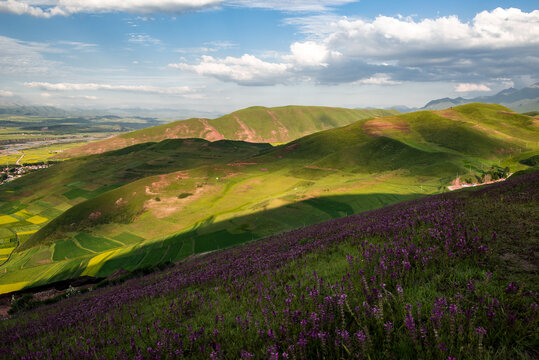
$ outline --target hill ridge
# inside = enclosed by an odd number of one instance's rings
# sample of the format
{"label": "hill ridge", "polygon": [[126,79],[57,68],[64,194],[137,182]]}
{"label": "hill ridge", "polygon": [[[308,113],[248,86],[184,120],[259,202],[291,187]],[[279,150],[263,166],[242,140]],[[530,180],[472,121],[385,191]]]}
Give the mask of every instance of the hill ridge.
{"label": "hill ridge", "polygon": [[114,137],[65,151],[58,157],[65,158],[101,153],[142,142],[159,141],[168,138],[204,138],[211,141],[223,139],[270,143],[285,143],[295,139],[315,132],[349,124],[359,120],[382,115],[394,115],[399,113],[393,110],[365,109],[350,109],[333,107],[288,105],[281,107],[271,107],[255,106],[235,111],[215,119],[197,118],[187,119],[127,133]]}

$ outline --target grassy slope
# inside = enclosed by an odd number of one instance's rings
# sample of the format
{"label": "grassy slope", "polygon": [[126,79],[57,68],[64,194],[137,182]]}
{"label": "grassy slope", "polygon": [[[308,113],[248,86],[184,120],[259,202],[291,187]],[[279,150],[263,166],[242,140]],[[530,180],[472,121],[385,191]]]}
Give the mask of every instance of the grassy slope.
{"label": "grassy slope", "polygon": [[64,357],[91,358],[139,357],[148,358],[281,358],[460,359],[537,359],[538,293],[537,265],[533,254],[538,251],[538,202],[539,176],[537,172],[483,188],[435,196],[333,221],[187,261],[165,272],[131,280],[123,284],[96,290],[51,306],[20,314],[0,326],[0,355],[15,357],[58,358]]}
{"label": "grassy slope", "polygon": [[[360,121],[344,127],[316,133],[270,150],[244,161],[195,168],[141,179],[73,207],[37,233],[21,247],[16,259],[3,267],[8,270],[0,279],[5,284],[29,279],[42,282],[83,273],[105,276],[118,267],[131,269],[165,260],[177,260],[190,255],[233,245],[279,232],[412,198],[441,191],[455,175],[495,164],[510,165],[513,170],[527,167],[517,162],[538,152],[532,141],[538,131],[529,116],[515,117],[507,108],[478,104],[458,107],[446,112],[422,112]],[[107,241],[124,236],[139,236],[138,241],[128,242],[120,249],[112,245],[104,255],[90,251],[72,239],[81,230]],[[68,259],[51,264],[41,265],[35,260],[52,253],[55,260]],[[473,109],[487,115],[482,117],[467,113]],[[76,255],[68,255],[77,246]],[[52,266],[57,266],[57,270],[48,270]],[[54,244],[59,237],[64,241]],[[61,267],[69,270],[62,274]],[[90,262],[91,269],[84,271]]]}
{"label": "grassy slope", "polygon": [[386,116],[396,114],[394,110],[362,109],[352,109],[306,106],[287,106],[275,108],[253,107],[243,109],[216,119],[189,119],[123,134],[116,137],[86,145],[64,152],[61,157],[70,157],[100,153],[139,143],[154,141],[155,142],[171,138],[202,138],[212,141],[220,139],[241,140],[252,142],[277,143],[284,143],[312,133],[349,124],[359,120],[377,116]]}

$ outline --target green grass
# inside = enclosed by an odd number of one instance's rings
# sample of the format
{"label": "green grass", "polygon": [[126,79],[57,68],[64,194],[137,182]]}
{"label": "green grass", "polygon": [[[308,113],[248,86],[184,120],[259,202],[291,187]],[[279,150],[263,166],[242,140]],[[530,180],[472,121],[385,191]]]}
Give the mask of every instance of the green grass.
{"label": "green grass", "polygon": [[112,238],[121,242],[127,245],[132,244],[138,243],[144,241],[144,238],[135,235],[130,233],[124,232],[122,233],[117,235],[112,237]]}
{"label": "green grass", "polygon": [[95,252],[101,252],[122,246],[123,245],[119,243],[105,238],[96,237],[88,234],[82,233],[78,233],[75,237],[78,243],[84,248],[91,250]]}
{"label": "green grass", "polygon": [[79,257],[90,254],[90,252],[81,248],[75,244],[74,240],[68,239],[70,240],[58,240],[54,245],[53,261],[59,261],[67,259],[71,259]]}
{"label": "green grass", "polygon": [[[158,142],[168,138],[173,134],[178,137],[185,138],[204,138],[211,140],[222,138],[233,140],[243,140],[251,142],[278,143],[285,143],[314,132],[320,131],[349,124],[359,120],[377,116],[387,116],[394,115],[398,112],[391,110],[370,109],[366,110],[308,106],[288,106],[275,108],[252,107],[234,112],[216,119],[189,119],[135,131],[102,141],[66,151],[65,156],[77,156],[95,153],[100,149],[113,150],[122,148],[133,143]],[[207,122],[214,130],[209,130],[203,122]],[[240,122],[248,128],[247,132]]]}
{"label": "green grass", "polygon": [[[75,238],[82,247],[99,253],[120,246],[110,240],[119,240],[126,247],[104,261],[98,274],[104,276],[117,266],[131,269],[167,260],[176,261],[198,253],[216,250],[288,230],[422,196],[447,191],[447,186],[458,175],[464,176],[495,165],[509,166],[512,172],[528,168],[520,161],[534,157],[539,149],[529,141],[538,131],[529,126],[527,117],[516,116],[503,107],[476,104],[465,108],[456,107],[444,116],[444,112],[419,112],[378,119],[367,119],[339,128],[322,131],[279,146],[229,141],[209,142],[201,139],[167,140],[160,143],[139,144],[107,153],[70,160],[49,169],[39,176],[22,178],[9,186],[22,192],[0,194],[6,200],[5,209],[25,208],[52,220],[29,239],[17,249],[16,258],[21,258],[35,246],[52,247],[58,241],[63,241],[52,257],[55,261],[77,257],[88,260],[92,255],[73,248]],[[87,246],[77,238],[80,231],[92,237]],[[10,278],[0,270],[0,284]],[[298,108],[282,108],[292,116]],[[69,200],[63,195],[67,193],[79,197]],[[161,129],[146,129],[157,134]],[[76,252],[68,257],[69,248]],[[96,239],[109,239],[101,244]],[[480,112],[475,119],[473,109]],[[67,210],[58,215],[59,208]],[[262,109],[251,109],[253,114]],[[90,198],[84,201],[82,194]]]}
{"label": "green grass", "polygon": [[[173,268],[115,286],[113,280],[102,283],[102,287],[59,304],[21,313],[3,323],[3,331],[7,335],[18,329],[21,337],[4,341],[18,356],[47,347],[55,358],[68,346],[85,351],[92,345],[93,357],[115,358],[121,348],[129,356],[136,356],[138,350],[161,352],[162,357],[173,357],[181,338],[183,356],[190,358],[208,358],[213,351],[223,350],[223,358],[240,358],[243,350],[265,359],[274,346],[291,357],[340,359],[356,358],[356,353],[367,359],[502,359],[536,359],[537,337],[537,296],[538,286],[534,255],[537,250],[537,175],[519,183],[518,176],[504,184],[452,193],[325,224],[187,261]],[[145,254],[146,264],[166,259],[165,249],[173,244],[170,240],[148,244],[146,251],[137,250],[121,259],[130,267]],[[122,267],[118,259],[114,266],[105,265],[107,272]],[[76,272],[77,262],[70,262],[69,272]],[[107,325],[95,331],[106,319]]]}

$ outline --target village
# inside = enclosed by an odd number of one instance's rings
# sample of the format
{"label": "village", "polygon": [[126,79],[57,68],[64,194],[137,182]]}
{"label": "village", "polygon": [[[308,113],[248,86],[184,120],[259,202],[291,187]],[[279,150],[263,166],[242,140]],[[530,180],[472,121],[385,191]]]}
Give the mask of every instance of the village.
{"label": "village", "polygon": [[17,164],[11,165],[7,165],[1,168],[0,173],[0,186],[8,182],[12,181],[25,175],[31,172],[41,169],[47,168],[53,165],[55,162],[40,162],[36,163],[27,164],[25,163],[21,165]]}

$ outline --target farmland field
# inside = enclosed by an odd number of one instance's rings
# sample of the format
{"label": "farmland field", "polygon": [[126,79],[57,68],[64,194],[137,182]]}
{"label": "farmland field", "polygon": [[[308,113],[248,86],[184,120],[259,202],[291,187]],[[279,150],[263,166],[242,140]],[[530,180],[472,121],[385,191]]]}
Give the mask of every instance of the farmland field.
{"label": "farmland field", "polygon": [[[18,275],[12,273],[23,267],[29,271],[24,278],[31,285],[82,274],[107,276],[119,268],[131,270],[168,261],[179,261],[190,256],[235,246],[274,234],[420,197],[448,191],[448,185],[460,175],[475,178],[490,168],[504,173],[507,166],[512,172],[529,168],[526,160],[538,154],[532,141],[538,132],[529,117],[513,114],[496,105],[475,104],[454,108],[445,112],[422,112],[359,121],[350,125],[313,134],[280,146],[221,140],[213,142],[199,139],[169,139],[159,143],[137,144],[123,149],[64,162],[6,185],[3,199],[4,227],[20,237],[20,244],[10,261],[0,267],[0,284],[20,281]],[[31,254],[34,249],[47,252],[48,264]],[[454,125],[452,141],[447,141],[445,136],[450,124]],[[467,115],[470,111],[480,114],[473,118]]]}
{"label": "farmland field", "polygon": [[[484,359],[534,358],[539,320],[537,305],[538,280],[532,255],[539,245],[532,235],[537,232],[539,172],[535,171],[493,185],[420,199],[280,234],[245,245],[195,258],[158,273],[130,279],[116,286],[105,281],[91,291],[49,306],[19,313],[1,324],[0,339],[4,353],[19,357],[40,351],[48,358],[62,357],[67,346],[81,358],[115,358],[119,353],[130,357],[143,352],[165,358],[212,358],[217,351],[229,358],[266,358],[269,351],[287,357],[314,358],[323,353],[328,358],[385,358]],[[144,262],[145,257],[163,258],[166,242],[154,244],[146,254],[134,251],[135,257]],[[114,250],[97,256],[105,257],[122,250]],[[10,288],[21,287],[21,283],[14,282]]]}

